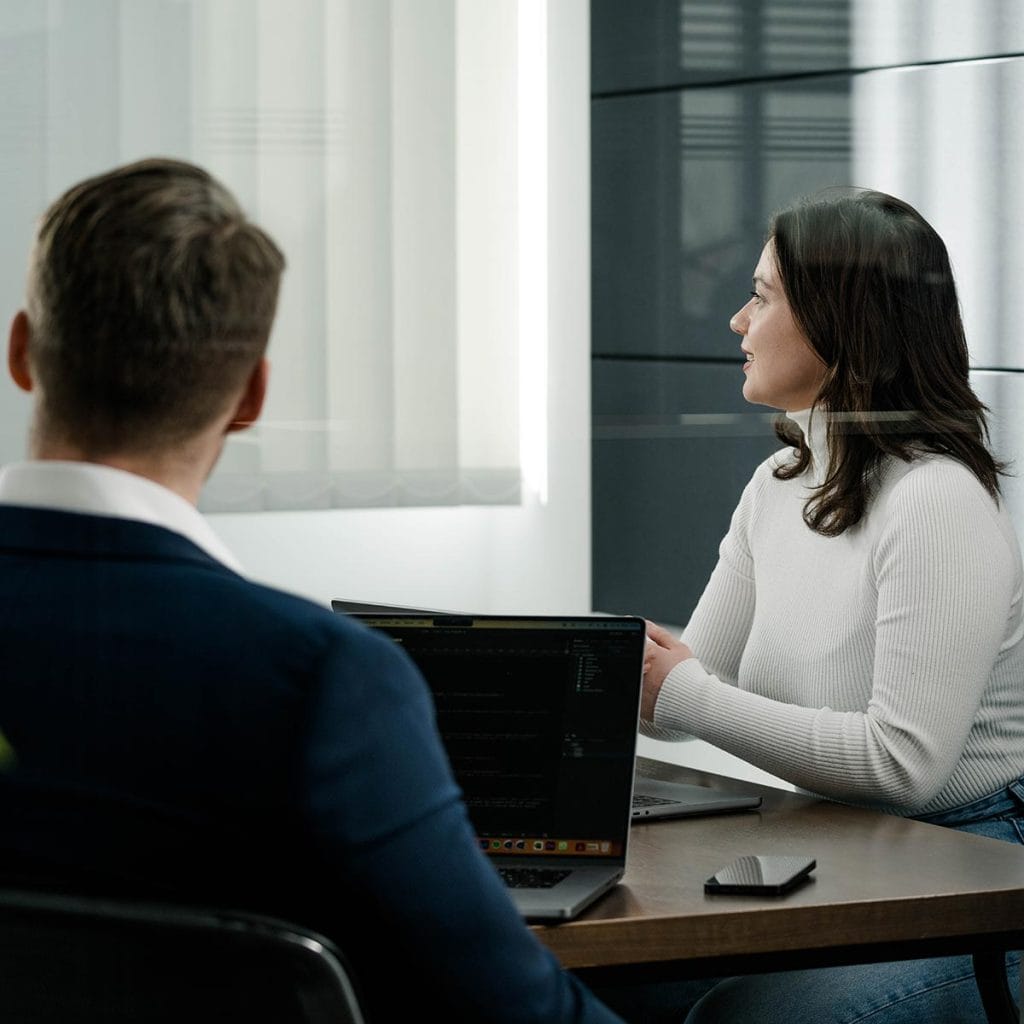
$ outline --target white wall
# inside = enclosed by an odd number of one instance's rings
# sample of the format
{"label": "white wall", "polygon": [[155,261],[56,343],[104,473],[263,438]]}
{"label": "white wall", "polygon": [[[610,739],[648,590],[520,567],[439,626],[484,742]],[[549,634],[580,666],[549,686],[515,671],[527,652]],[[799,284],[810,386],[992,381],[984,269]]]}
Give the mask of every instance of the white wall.
{"label": "white wall", "polygon": [[210,522],[254,577],[325,603],[335,597],[471,611],[581,612],[590,610],[590,507],[589,6],[586,0],[556,0],[548,5],[549,287],[548,490],[546,505],[529,496],[521,507],[354,510],[210,515]]}

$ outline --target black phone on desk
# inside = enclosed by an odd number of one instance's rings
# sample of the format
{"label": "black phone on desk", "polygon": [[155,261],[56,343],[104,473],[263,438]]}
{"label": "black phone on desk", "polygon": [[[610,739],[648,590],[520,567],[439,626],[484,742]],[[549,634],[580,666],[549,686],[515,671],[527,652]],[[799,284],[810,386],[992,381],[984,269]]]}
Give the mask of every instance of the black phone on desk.
{"label": "black phone on desk", "polygon": [[718,870],[705,882],[704,892],[714,894],[743,894],[767,896],[779,896],[791,891],[808,880],[816,865],[815,858],[796,855],[746,855],[738,858],[730,864]]}

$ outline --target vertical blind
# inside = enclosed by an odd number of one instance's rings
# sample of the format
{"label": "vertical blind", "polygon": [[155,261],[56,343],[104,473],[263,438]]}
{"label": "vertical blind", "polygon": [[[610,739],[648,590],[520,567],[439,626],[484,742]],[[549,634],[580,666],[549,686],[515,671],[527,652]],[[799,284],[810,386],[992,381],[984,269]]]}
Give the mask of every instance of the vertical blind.
{"label": "vertical blind", "polygon": [[[14,92],[1,142],[0,182],[17,182],[0,200],[7,205],[4,266],[22,273],[34,218],[54,196],[79,178],[146,155],[171,155],[196,161],[223,180],[282,247],[289,262],[270,350],[271,388],[263,420],[251,430],[231,437],[201,500],[206,512],[370,506],[518,503],[520,496],[517,111],[519,88],[515,0],[68,0],[0,5],[0,42]],[[4,422],[3,460],[20,456],[26,424]]]}

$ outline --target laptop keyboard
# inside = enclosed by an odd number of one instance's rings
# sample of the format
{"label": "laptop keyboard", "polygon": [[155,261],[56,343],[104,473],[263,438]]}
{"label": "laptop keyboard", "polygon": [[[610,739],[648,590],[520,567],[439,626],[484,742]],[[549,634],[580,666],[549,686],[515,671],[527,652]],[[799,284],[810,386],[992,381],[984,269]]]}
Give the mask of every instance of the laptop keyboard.
{"label": "laptop keyboard", "polygon": [[645,794],[634,794],[632,802],[634,807],[662,805],[676,802],[673,800]]}
{"label": "laptop keyboard", "polygon": [[569,870],[550,868],[510,868],[498,868],[500,876],[510,888],[550,888],[562,881],[569,874]]}

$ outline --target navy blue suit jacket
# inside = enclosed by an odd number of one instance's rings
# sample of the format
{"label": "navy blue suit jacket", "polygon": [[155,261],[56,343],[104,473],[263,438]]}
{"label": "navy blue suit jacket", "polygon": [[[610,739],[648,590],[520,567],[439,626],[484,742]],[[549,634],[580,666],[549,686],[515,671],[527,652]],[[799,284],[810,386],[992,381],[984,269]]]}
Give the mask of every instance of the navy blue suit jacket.
{"label": "navy blue suit jacket", "polygon": [[246,581],[178,534],[150,524],[99,516],[0,505],[0,729],[11,751],[0,766],[0,862],[191,901],[212,901],[290,916],[333,936],[353,961],[377,1021],[431,1008],[450,1019],[501,1021],[609,1021],[617,1019],[564,972],[519,919],[499,879],[478,848],[435,727],[432,702],[418,671],[394,644],[346,618],[300,598]]}

